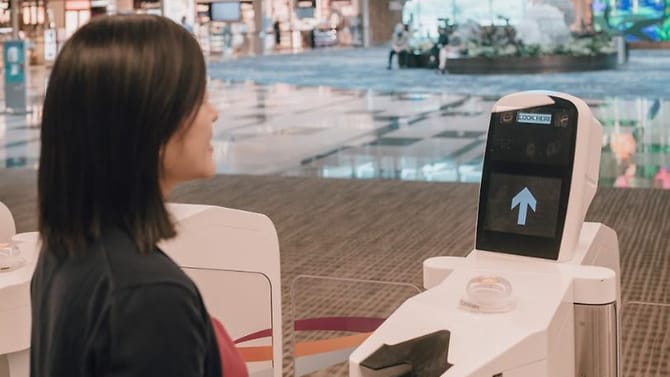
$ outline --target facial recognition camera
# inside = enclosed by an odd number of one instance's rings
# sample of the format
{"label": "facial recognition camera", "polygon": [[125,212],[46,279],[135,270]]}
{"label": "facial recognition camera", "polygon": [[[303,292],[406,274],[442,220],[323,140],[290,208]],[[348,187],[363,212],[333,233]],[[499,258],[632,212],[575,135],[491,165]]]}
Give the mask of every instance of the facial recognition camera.
{"label": "facial recognition camera", "polygon": [[564,93],[531,91],[512,94],[501,98],[492,109],[485,153],[476,224],[475,247],[466,257],[435,257],[424,261],[424,286],[427,290],[407,300],[368,338],[350,355],[349,372],[351,377],[489,377],[493,376],[544,377],[620,376],[620,275],[618,242],[615,231],[601,224],[584,222],[586,212],[596,192],[601,149],[602,127],[582,100]]}

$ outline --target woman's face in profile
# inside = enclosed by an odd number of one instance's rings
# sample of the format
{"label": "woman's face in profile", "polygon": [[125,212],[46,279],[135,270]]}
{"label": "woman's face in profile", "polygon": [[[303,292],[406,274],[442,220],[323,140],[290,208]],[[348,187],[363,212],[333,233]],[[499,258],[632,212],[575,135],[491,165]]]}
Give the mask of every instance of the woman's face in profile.
{"label": "woman's face in profile", "polygon": [[161,181],[164,189],[170,190],[175,184],[189,180],[209,177],[215,174],[216,166],[213,157],[213,149],[211,142],[213,131],[213,124],[218,118],[217,110],[210,103],[206,94],[191,124],[184,124],[168,141],[164,148],[162,161],[163,165]]}

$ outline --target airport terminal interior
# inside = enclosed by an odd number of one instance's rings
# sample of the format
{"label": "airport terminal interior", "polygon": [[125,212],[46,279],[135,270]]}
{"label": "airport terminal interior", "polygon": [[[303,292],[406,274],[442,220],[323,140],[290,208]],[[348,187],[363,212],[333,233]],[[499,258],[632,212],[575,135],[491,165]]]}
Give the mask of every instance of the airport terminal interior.
{"label": "airport terminal interior", "polygon": [[[583,209],[561,196],[565,229],[576,229],[574,249],[586,248],[581,224],[599,223],[616,232],[614,242],[601,245],[598,254],[617,257],[615,284],[616,321],[609,333],[615,345],[613,366],[582,377],[670,377],[670,1],[654,0],[517,0],[493,1],[401,0],[333,0],[299,1],[255,0],[217,2],[185,1],[206,54],[209,98],[219,113],[212,140],[217,176],[180,185],[172,194],[170,202],[226,207],[266,215],[275,226],[279,253],[281,324],[272,327],[281,333],[280,362],[271,343],[278,337],[255,327],[234,335],[253,376],[439,376],[443,374],[365,374],[367,351],[379,343],[392,344],[394,328],[405,329],[402,316],[416,309],[416,322],[432,323],[441,312],[420,300],[448,285],[427,286],[427,260],[441,256],[466,261],[488,257],[472,252],[483,233],[512,229],[483,218],[493,213],[481,207],[495,202],[495,184],[513,173],[491,170],[499,166],[488,146],[499,114],[515,110],[514,120],[542,130],[561,116],[525,112],[540,93],[503,100],[514,93],[565,92],[586,104],[577,111],[585,115],[574,122],[577,144],[593,131],[589,145],[576,149],[566,179],[572,179],[573,190],[597,188],[592,203],[585,193]],[[18,91],[10,67],[6,53],[0,89],[0,201],[10,209],[18,234],[37,231],[36,173],[39,159],[42,106],[52,64],[42,58],[23,66],[23,89]],[[570,370],[565,376],[579,376],[548,353],[546,365],[497,374],[463,367],[457,361],[443,376],[562,376],[554,370]],[[537,259],[558,264],[572,258],[564,246],[552,257],[535,258],[531,251],[499,260],[501,265],[532,267]],[[124,6],[140,13],[176,12],[170,0],[115,2],[112,13]],[[387,68],[396,22],[407,24],[408,50]],[[492,343],[523,324],[502,322],[490,332],[475,331],[479,344]],[[457,55],[447,57],[445,70],[440,70],[440,32],[459,42]],[[71,7],[63,0],[61,12],[101,12],[103,1],[80,1]],[[270,38],[255,46],[252,32],[239,37],[234,31],[263,24]],[[522,203],[513,226],[524,225],[535,211],[535,197]],[[596,364],[607,346],[603,340],[583,364]],[[544,344],[557,355],[563,351],[551,337],[561,331],[550,330]],[[232,255],[246,248],[221,241],[217,248]],[[456,281],[465,263],[459,265],[440,279]],[[542,195],[552,195],[548,184],[530,181]],[[470,322],[445,322],[445,331],[468,326]],[[455,359],[463,353],[455,341],[447,347]],[[509,44],[509,29],[528,42]],[[457,72],[463,61],[481,72]],[[267,12],[267,20],[247,15],[251,10]],[[223,29],[232,27],[231,38],[216,39]],[[523,157],[532,160],[537,155],[534,144]],[[49,2],[34,1],[25,6],[47,7]],[[312,43],[302,37],[310,26]],[[575,43],[588,50],[583,54],[572,47]],[[563,47],[544,48],[560,40]],[[485,314],[487,324],[498,314]],[[517,58],[511,67],[500,62]],[[586,335],[597,339],[599,328]],[[210,50],[221,41],[221,50]]]}

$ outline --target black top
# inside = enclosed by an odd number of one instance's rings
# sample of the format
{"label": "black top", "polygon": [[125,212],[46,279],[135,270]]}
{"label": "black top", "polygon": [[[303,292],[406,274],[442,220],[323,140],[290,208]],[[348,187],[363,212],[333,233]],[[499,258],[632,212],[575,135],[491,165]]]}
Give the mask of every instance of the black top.
{"label": "black top", "polygon": [[159,250],[141,255],[129,235],[119,230],[111,230],[104,233],[100,241],[90,246],[85,256],[61,258],[43,252],[37,264],[31,287],[32,315],[31,377],[87,377],[91,376],[120,377],[222,377],[218,348],[209,317],[198,291],[194,284],[174,262]]}
{"label": "black top", "polygon": [[449,38],[448,34],[444,33],[440,33],[439,36],[438,41],[438,45],[443,46],[447,46],[445,45],[449,44]]}

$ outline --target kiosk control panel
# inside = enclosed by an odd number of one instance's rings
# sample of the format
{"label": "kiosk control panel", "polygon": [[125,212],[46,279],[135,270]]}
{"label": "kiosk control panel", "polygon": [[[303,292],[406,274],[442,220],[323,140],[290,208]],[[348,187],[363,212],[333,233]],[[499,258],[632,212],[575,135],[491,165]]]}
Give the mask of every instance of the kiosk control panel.
{"label": "kiosk control panel", "polygon": [[558,260],[561,248],[573,181],[576,151],[578,143],[578,127],[590,128],[593,116],[584,117],[589,124],[580,125],[579,109],[573,101],[556,95],[536,93],[546,101],[531,101],[530,106],[515,108],[510,106],[494,109],[491,118],[484,160],[477,225],[476,249]]}

